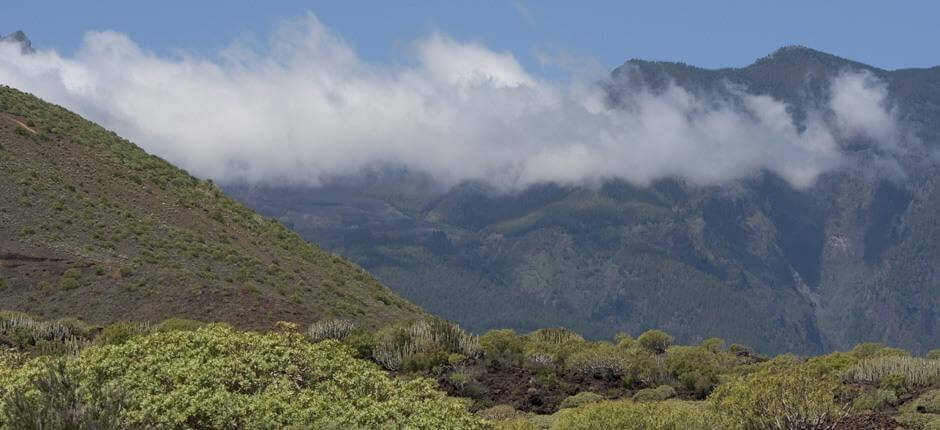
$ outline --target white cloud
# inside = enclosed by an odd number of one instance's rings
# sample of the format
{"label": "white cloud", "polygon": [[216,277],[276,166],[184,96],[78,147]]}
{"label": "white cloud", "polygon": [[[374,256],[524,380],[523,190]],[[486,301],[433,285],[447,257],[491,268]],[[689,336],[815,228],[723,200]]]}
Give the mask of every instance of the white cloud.
{"label": "white cloud", "polygon": [[885,106],[886,88],[868,75],[846,74],[832,82],[832,108],[836,124],[811,111],[803,129],[797,128],[782,101],[733,89],[735,100],[704,99],[674,84],[659,94],[643,90],[631,95],[631,109],[609,109],[600,86],[546,81],[527,72],[511,54],[437,35],[414,43],[414,57],[395,65],[369,63],[313,17],[286,25],[274,36],[269,50],[261,52],[234,45],[215,59],[192,57],[163,57],[142,49],[124,35],[111,32],[89,32],[79,52],[67,58],[48,50],[25,56],[9,46],[0,46],[0,83],[26,90],[83,114],[197,175],[222,180],[317,183],[329,177],[353,174],[370,166],[389,162],[425,172],[447,185],[468,179],[482,180],[508,190],[543,181],[578,182],[616,176],[640,184],[666,176],[680,176],[697,183],[717,183],[770,169],[800,188],[812,184],[819,174],[843,164],[839,136],[862,134],[878,140],[891,140],[895,121]]}
{"label": "white cloud", "polygon": [[831,107],[835,115],[837,123],[843,134],[850,138],[865,138],[870,139],[883,148],[893,150],[897,148],[897,134],[895,114],[887,106],[888,92],[887,85],[868,72],[860,73],[845,73],[833,82],[831,88]]}

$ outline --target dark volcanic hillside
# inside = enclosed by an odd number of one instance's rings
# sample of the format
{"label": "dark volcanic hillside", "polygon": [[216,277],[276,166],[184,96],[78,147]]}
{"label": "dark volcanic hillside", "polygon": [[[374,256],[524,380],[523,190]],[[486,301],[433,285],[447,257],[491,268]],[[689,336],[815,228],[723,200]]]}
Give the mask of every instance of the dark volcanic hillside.
{"label": "dark volcanic hillside", "polygon": [[268,328],[277,320],[307,322],[328,317],[350,318],[371,325],[423,315],[423,311],[387,290],[362,269],[303,240],[276,222],[261,216],[230,199],[209,181],[199,180],[115,135],[65,110],[8,87],[0,87],[0,308],[54,317],[75,316],[94,322],[158,320],[173,316],[228,322],[242,327]]}
{"label": "dark volcanic hillside", "polygon": [[861,140],[844,146],[853,166],[826,174],[808,190],[798,190],[769,172],[723,186],[701,187],[676,179],[663,179],[645,188],[614,180],[594,189],[554,185],[538,185],[516,195],[504,195],[468,183],[442,193],[415,174],[388,172],[313,189],[276,189],[231,186],[232,193],[263,213],[275,216],[309,238],[362,264],[403,296],[475,330],[504,326],[525,329],[560,324],[593,336],[607,337],[620,330],[636,333],[655,326],[691,343],[714,335],[751,345],[762,351],[810,353],[845,348],[862,341],[881,341],[920,351],[940,345],[940,178],[933,154],[940,145],[940,68],[886,71],[805,48],[793,47],[781,49],[745,68],[708,70],[681,64],[631,60],[613,72],[608,85],[611,104],[621,104],[636,84],[655,90],[672,81],[692,92],[727,93],[729,83],[787,102],[799,122],[809,110],[826,104],[830,79],[843,72],[866,70],[886,83],[900,126],[920,143],[896,158],[904,176],[878,165],[879,151]]}

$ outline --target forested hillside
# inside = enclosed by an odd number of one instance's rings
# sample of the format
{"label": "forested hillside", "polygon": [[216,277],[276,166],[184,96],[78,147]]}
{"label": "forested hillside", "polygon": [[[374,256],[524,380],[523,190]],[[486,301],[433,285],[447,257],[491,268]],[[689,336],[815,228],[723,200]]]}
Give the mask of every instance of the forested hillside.
{"label": "forested hillside", "polygon": [[5,309],[30,312],[47,317],[79,317],[92,322],[155,321],[173,316],[230,323],[240,327],[266,327],[281,319],[307,322],[326,317],[341,317],[374,325],[424,315],[423,311],[387,290],[360,267],[308,243],[276,221],[253,212],[225,195],[209,180],[201,180],[144,151],[128,141],[64,109],[8,87],[0,86],[0,302]]}
{"label": "forested hillside", "polygon": [[[887,109],[898,122],[899,147],[888,151],[865,139],[843,139],[841,149],[847,165],[825,173],[809,188],[799,188],[767,170],[724,184],[702,186],[680,178],[664,178],[647,185],[612,179],[593,186],[541,184],[511,194],[471,181],[443,191],[433,180],[413,171],[391,168],[313,188],[227,184],[223,186],[251,207],[282,221],[307,238],[360,263],[402,296],[476,331],[505,326],[528,331],[546,325],[568,326],[592,337],[608,337],[621,330],[636,332],[659,327],[690,343],[715,335],[754,346],[758,351],[812,353],[848,348],[862,341],[882,341],[921,352],[940,343],[940,272],[940,235],[936,215],[940,210],[940,180],[936,166],[940,118],[940,68],[887,71],[805,48],[789,46],[745,68],[709,70],[682,64],[632,60],[613,71],[607,85],[610,105],[627,108],[636,91],[664,91],[672,82],[692,94],[717,94],[732,101],[741,90],[783,101],[798,124],[810,113],[825,117],[832,80],[844,73],[862,74],[885,86]],[[770,142],[753,141],[757,149]]]}

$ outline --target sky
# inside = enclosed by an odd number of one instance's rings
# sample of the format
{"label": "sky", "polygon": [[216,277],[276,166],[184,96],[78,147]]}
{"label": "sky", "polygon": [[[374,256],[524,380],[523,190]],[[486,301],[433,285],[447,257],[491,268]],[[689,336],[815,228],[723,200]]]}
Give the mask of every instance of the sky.
{"label": "sky", "polygon": [[905,143],[886,84],[859,70],[844,70],[830,80],[825,102],[811,109],[799,128],[785,102],[736,86],[704,95],[670,83],[664,90],[624,84],[626,108],[608,105],[603,85],[610,69],[630,58],[680,61],[707,67],[744,66],[784,45],[801,44],[886,68],[937,64],[936,28],[926,25],[928,11],[896,8],[878,10],[864,2],[827,2],[807,8],[793,2],[691,2],[681,7],[663,8],[660,2],[591,3],[586,6],[557,2],[276,2],[273,8],[235,2],[142,3],[100,1],[85,5],[14,1],[0,14],[0,31],[26,30],[37,53],[24,54],[12,44],[0,44],[0,83],[30,92],[91,119],[198,176],[224,181],[318,184],[390,164],[430,175],[446,187],[468,180],[484,181],[509,192],[542,182],[585,184],[617,176],[642,186],[662,177],[682,177],[696,184],[716,184],[770,170],[800,189],[812,186],[821,174],[851,164],[843,148],[853,138],[875,143],[889,166]]}
{"label": "sky", "polygon": [[67,55],[79,48],[84,33],[89,30],[112,30],[126,34],[145,48],[164,54],[185,52],[211,55],[235,40],[263,40],[285,20],[313,12],[327,27],[335,29],[366,60],[395,61],[410,42],[436,32],[446,33],[458,41],[477,41],[496,51],[511,51],[527,70],[548,74],[556,71],[540,68],[538,57],[544,54],[567,54],[594,59],[609,70],[631,58],[678,61],[709,68],[746,65],[780,47],[797,43],[883,68],[928,67],[940,64],[938,2],[916,0],[896,2],[870,1],[598,1],[576,2],[552,0],[538,1],[295,1],[260,2],[239,0],[134,2],[111,0],[87,2],[36,0],[4,0],[0,21],[0,34],[24,29],[38,47],[54,49]]}

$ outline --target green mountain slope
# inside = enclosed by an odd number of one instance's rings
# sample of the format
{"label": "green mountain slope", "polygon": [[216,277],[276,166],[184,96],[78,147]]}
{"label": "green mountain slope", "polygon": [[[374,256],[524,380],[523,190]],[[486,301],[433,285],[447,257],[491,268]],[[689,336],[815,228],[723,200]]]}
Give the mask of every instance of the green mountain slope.
{"label": "green mountain slope", "polygon": [[359,267],[310,244],[275,221],[262,217],[226,196],[210,181],[201,181],[106,130],[63,109],[8,87],[0,87],[0,302],[4,309],[25,311],[49,317],[75,316],[94,322],[159,320],[173,316],[231,323],[244,328],[268,328],[277,320],[307,322],[330,317],[348,318],[371,326],[424,315],[423,311],[390,292]]}
{"label": "green mountain slope", "polygon": [[559,324],[593,337],[608,337],[621,330],[633,333],[659,327],[690,343],[713,335],[751,345],[763,352],[815,353],[846,348],[863,341],[883,341],[920,352],[940,345],[940,234],[935,215],[940,212],[940,177],[930,155],[940,143],[940,68],[886,71],[803,47],[783,48],[745,68],[709,70],[681,64],[632,60],[611,73],[610,102],[619,104],[637,82],[655,90],[671,80],[692,92],[721,93],[729,82],[787,102],[799,122],[807,110],[825,105],[830,79],[846,70],[866,70],[885,82],[901,125],[926,145],[897,159],[907,177],[876,174],[876,149],[860,141],[846,147],[857,166],[826,174],[809,190],[798,190],[768,172],[721,187],[698,187],[670,178],[642,188],[614,179],[595,189],[541,184],[514,195],[502,195],[477,184],[463,184],[442,194],[415,174],[391,171],[315,189],[288,189],[226,185],[235,196],[265,214],[277,217],[307,238],[357,261],[401,295],[474,331],[506,326],[524,330]]}

